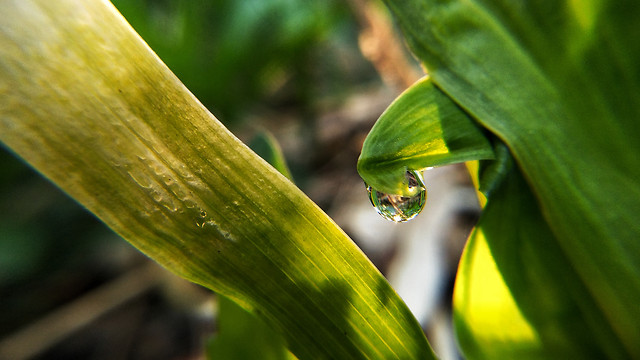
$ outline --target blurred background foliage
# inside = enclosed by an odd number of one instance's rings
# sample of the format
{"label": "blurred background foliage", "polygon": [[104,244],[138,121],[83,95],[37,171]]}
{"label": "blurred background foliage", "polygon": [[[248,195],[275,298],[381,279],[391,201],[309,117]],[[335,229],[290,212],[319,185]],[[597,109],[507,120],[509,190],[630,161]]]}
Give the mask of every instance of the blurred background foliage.
{"label": "blurred background foliage", "polygon": [[134,1],[118,0],[113,2],[136,30],[193,93],[227,126],[233,128],[247,112],[259,105],[268,106],[274,108],[307,105],[322,91],[344,92],[344,82],[363,80],[372,77],[370,68],[345,69],[337,53],[322,51],[337,42],[352,42],[356,29],[350,21],[348,9],[344,1],[260,0],[226,1],[216,0],[176,1],[164,0]]}
{"label": "blurred background foliage", "polygon": [[[352,2],[333,0],[113,0],[114,4],[149,45],[206,107],[246,143],[256,132],[266,129],[275,134],[282,146],[296,183],[327,211],[335,201],[337,183],[347,178],[357,179],[355,164],[362,140],[375,119],[396,94],[396,90],[385,86],[375,68],[361,53],[358,46],[359,26]],[[4,148],[0,148],[0,322],[0,341],[16,334],[18,330],[43,318],[145,263],[146,259],[75,202]],[[104,358],[158,359],[197,358],[203,349],[204,340],[216,327],[209,314],[212,307],[208,293],[194,286],[186,287],[177,280],[163,280],[163,286],[150,288],[144,296],[126,297],[108,317],[101,317],[80,333],[44,347],[36,359],[67,358],[99,359]],[[347,104],[354,94],[374,93],[361,107],[359,121],[344,121]],[[204,312],[193,304],[203,304]]]}

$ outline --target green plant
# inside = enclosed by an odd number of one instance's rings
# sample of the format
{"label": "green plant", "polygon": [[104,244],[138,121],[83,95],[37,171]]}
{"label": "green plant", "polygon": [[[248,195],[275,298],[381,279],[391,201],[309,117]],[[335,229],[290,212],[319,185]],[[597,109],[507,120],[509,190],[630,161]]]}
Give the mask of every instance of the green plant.
{"label": "green plant", "polygon": [[[637,127],[640,44],[633,35],[640,6],[631,1],[386,1],[416,55],[425,63],[430,75],[405,92],[380,119],[366,142],[358,167],[367,184],[385,193],[405,193],[406,171],[455,162],[481,160],[469,164],[487,206],[467,246],[459,270],[454,301],[454,317],[461,346],[468,358],[640,358],[640,258],[640,183]],[[221,293],[279,330],[298,358],[435,358],[419,326],[390,286],[345,234],[292,184],[238,141],[185,89],[109,4],[102,1],[32,1],[0,3],[0,140],[90,210],[124,238],[171,271]]]}
{"label": "green plant", "polygon": [[300,358],[433,358],[420,326],[386,281],[348,237],[316,206],[299,189],[240,142],[197,101],[133,31],[111,4],[105,1],[14,1],[0,3],[0,140],[81,203],[130,243],[171,271],[226,296],[283,334],[292,352]]}
{"label": "green plant", "polygon": [[[383,191],[401,191],[404,169],[418,169],[454,160],[484,159],[489,149],[482,142],[484,137],[494,148],[495,159],[473,164],[473,173],[487,199],[483,215],[471,237],[460,264],[454,298],[454,315],[459,343],[469,358],[640,358],[640,308],[636,302],[640,295],[640,188],[638,127],[637,123],[640,50],[636,17],[640,12],[638,3],[631,1],[388,1],[414,53],[424,62],[434,86],[414,85],[377,123],[362,154],[358,169],[366,181]],[[373,139],[401,139],[401,146],[395,148]],[[425,114],[424,98],[429,98],[430,110]],[[470,132],[472,122],[483,129]],[[426,142],[440,131],[443,135]]]}

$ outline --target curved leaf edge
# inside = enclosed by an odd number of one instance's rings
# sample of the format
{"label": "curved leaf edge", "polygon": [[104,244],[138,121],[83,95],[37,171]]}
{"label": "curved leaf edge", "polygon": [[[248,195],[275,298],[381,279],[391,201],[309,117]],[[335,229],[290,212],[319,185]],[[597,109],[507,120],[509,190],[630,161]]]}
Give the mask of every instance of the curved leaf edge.
{"label": "curved leaf edge", "polygon": [[419,171],[431,167],[460,163],[472,160],[493,159],[494,153],[491,144],[481,129],[470,116],[459,107],[426,76],[419,80],[397,97],[383,113],[373,127],[364,142],[361,154],[358,160],[357,169],[360,175],[367,184],[379,191],[391,194],[412,195],[407,186],[405,173],[409,170]]}

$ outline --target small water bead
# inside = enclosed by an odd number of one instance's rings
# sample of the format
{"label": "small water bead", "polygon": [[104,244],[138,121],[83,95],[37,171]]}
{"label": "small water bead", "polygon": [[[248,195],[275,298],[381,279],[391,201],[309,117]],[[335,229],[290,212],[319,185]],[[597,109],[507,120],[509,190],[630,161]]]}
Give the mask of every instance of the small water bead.
{"label": "small water bead", "polygon": [[420,174],[414,171],[407,171],[406,175],[409,189],[416,188],[416,194],[412,196],[405,196],[392,194],[388,194],[378,191],[367,185],[367,189],[369,193],[369,199],[376,210],[380,215],[389,220],[396,222],[404,222],[412,219],[418,215],[423,209],[427,199],[426,189],[421,178]]}

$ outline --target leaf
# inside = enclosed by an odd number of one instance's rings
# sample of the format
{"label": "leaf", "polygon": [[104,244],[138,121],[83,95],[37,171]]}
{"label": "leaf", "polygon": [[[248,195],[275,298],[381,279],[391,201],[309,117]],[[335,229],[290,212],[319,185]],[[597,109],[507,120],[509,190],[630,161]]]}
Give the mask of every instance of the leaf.
{"label": "leaf", "polygon": [[249,144],[249,147],[272,166],[279,172],[290,180],[292,180],[292,177],[281,149],[275,138],[269,133],[265,131],[262,131],[253,138]]}
{"label": "leaf", "polygon": [[[218,294],[218,314],[217,318],[218,334],[214,335],[207,343],[207,359],[218,360],[231,359],[235,360],[240,359],[285,360],[296,358],[286,348],[286,343],[280,334],[274,333],[270,327],[250,313],[224,296]],[[291,179],[285,159],[275,138],[268,131],[261,131],[251,140],[249,147],[259,156],[265,160],[283,175]]]}
{"label": "leaf", "polygon": [[[547,251],[549,259],[565,260],[570,269],[569,273],[561,273],[563,266],[553,266],[550,288],[555,289],[567,282],[581,285],[590,305],[581,312],[601,321],[579,331],[584,340],[598,344],[600,351],[610,356],[619,355],[619,343],[624,349],[626,357],[640,358],[640,307],[636,304],[640,294],[640,187],[640,146],[637,119],[640,112],[640,44],[634,35],[639,31],[636,19],[640,13],[640,4],[633,1],[533,1],[529,2],[495,1],[459,1],[416,0],[412,1],[387,1],[414,52],[426,65],[434,83],[483,126],[506,144],[525,181],[519,187],[529,187],[532,198],[527,207],[533,202],[539,207],[539,221],[546,223],[549,232],[538,237],[527,233],[532,226],[524,226],[532,215],[528,211],[514,226],[520,230],[511,235],[517,244],[525,241],[537,251]],[[517,296],[518,281],[504,278],[531,324],[538,328],[543,321],[537,317],[534,304],[527,303]],[[491,251],[498,265],[517,255],[516,247],[504,252]],[[503,240],[485,234],[489,249],[496,249]],[[610,328],[617,341],[599,332],[608,334]],[[553,297],[551,301],[564,302],[559,297]],[[543,266],[537,265],[533,269],[543,271]],[[485,219],[487,225],[497,219]],[[503,179],[513,174],[502,173]],[[529,265],[523,264],[521,272]],[[497,215],[485,214],[485,218]]]}
{"label": "leaf", "polygon": [[454,317],[460,342],[468,358],[522,359],[591,358],[623,359],[627,357],[624,347],[589,294],[583,283],[576,281],[575,270],[564,253],[559,248],[557,240],[542,217],[535,200],[521,174],[509,158],[503,168],[504,178],[492,191],[480,221],[470,239],[458,271],[454,295]]}
{"label": "leaf", "polygon": [[223,296],[218,296],[218,316],[219,334],[207,343],[207,358],[213,360],[233,360],[248,359],[279,360],[296,359],[288,352],[284,346],[282,337],[273,332],[271,328],[230,300]]}
{"label": "leaf", "polygon": [[301,359],[334,358],[434,358],[420,326],[387,282],[345,234],[297,188],[235,138],[186,89],[125,22],[109,2],[85,0],[35,1],[7,1],[0,3],[0,140],[87,208],[130,243],[174,273],[223,294],[283,334],[292,352]]}
{"label": "leaf", "polygon": [[465,113],[425,77],[417,82],[399,96],[379,118],[365,140],[358,164],[358,171],[367,184],[379,191],[392,194],[403,194],[407,187],[405,174],[407,170],[419,170],[429,167],[450,164],[475,159],[486,159],[494,157],[491,145],[481,131]]}

